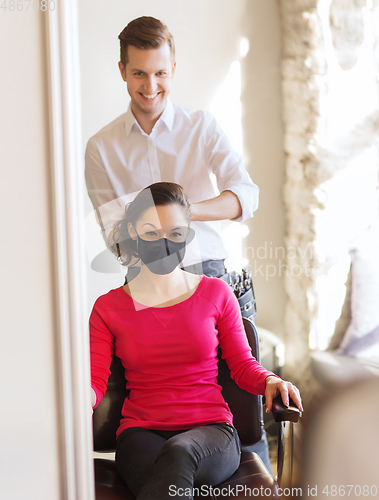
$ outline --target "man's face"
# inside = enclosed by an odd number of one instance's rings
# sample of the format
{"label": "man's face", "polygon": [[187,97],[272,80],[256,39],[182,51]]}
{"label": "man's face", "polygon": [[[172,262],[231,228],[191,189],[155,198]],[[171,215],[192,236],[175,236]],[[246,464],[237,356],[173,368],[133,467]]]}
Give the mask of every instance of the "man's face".
{"label": "man's face", "polygon": [[159,117],[165,107],[166,99],[170,91],[176,65],[176,63],[172,62],[170,49],[167,42],[156,49],[143,50],[132,46],[128,46],[128,62],[125,68],[120,61],[119,68],[123,79],[127,84],[128,92],[131,98],[131,107],[133,112],[137,118],[139,113],[150,115],[152,119]]}

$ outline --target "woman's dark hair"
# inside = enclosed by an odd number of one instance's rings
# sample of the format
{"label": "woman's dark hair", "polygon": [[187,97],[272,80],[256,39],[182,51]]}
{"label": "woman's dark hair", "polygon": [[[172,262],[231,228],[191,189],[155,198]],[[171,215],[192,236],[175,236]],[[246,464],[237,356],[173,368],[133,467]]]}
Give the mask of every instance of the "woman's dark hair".
{"label": "woman's dark hair", "polygon": [[166,205],[177,204],[183,208],[189,225],[191,218],[190,203],[182,187],[176,183],[166,182],[160,182],[152,184],[141,191],[132,202],[127,205],[125,209],[125,217],[119,221],[115,223],[112,236],[112,243],[110,246],[111,251],[115,254],[123,265],[127,265],[131,262],[133,257],[138,258],[137,241],[132,239],[129,234],[128,227],[129,221],[135,227],[137,222],[146,210],[154,206],[162,206]]}

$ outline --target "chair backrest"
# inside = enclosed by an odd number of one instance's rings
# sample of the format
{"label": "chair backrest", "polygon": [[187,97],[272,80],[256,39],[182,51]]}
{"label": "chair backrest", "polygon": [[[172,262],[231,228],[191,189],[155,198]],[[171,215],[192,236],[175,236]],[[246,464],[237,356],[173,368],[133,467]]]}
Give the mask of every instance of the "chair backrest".
{"label": "chair backrest", "polygon": [[[238,387],[231,377],[226,361],[221,358],[221,353],[219,349],[218,356],[218,382],[222,389],[222,394],[234,416],[234,424],[238,431],[242,445],[246,446],[257,443],[262,438],[263,418],[261,396],[251,394]],[[122,417],[121,412],[123,403],[129,392],[126,388],[126,382],[124,374],[124,369],[118,357],[114,356],[111,366],[111,374],[109,378],[106,393],[99,406],[95,409],[93,417],[93,428],[94,450],[99,452],[114,451],[116,447],[116,431]],[[242,318],[248,341],[254,357],[259,361],[259,347],[257,331],[253,323],[246,318]]]}
{"label": "chair backrest", "polygon": [[[229,368],[225,360],[221,358],[220,349],[218,355],[219,360],[218,367],[218,382],[222,389],[222,394],[225,400],[228,404],[233,415],[233,422],[238,432],[242,445],[246,446],[257,443],[262,438],[263,426],[262,397],[249,393],[238,386],[231,377]],[[248,318],[243,318],[243,322],[247,339],[252,350],[252,354],[258,362],[260,360],[258,335],[254,324]]]}

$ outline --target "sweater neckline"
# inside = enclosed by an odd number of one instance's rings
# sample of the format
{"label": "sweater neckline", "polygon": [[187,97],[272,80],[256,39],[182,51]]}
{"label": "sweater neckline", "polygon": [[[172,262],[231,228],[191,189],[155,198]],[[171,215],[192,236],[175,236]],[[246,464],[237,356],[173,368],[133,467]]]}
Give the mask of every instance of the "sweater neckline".
{"label": "sweater neckline", "polygon": [[122,285],[119,289],[122,294],[123,295],[137,307],[137,309],[151,309],[155,311],[158,310],[166,310],[166,311],[170,309],[187,303],[197,296],[205,280],[205,275],[201,275],[201,278],[194,292],[191,296],[184,300],[175,304],[168,306],[160,307],[152,306],[148,306],[139,302],[135,300],[127,293],[125,291]]}

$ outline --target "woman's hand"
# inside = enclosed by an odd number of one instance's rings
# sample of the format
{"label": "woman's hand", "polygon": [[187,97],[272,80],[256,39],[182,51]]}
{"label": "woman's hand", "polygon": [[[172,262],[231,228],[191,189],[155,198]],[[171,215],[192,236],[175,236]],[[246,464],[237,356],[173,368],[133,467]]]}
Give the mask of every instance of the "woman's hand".
{"label": "woman's hand", "polygon": [[291,398],[296,405],[300,411],[300,416],[302,415],[303,409],[300,394],[298,389],[290,382],[284,381],[278,377],[270,376],[266,378],[265,383],[266,387],[265,394],[266,413],[271,412],[272,408],[272,402],[275,397],[280,393],[282,398],[283,404],[288,407],[289,404],[289,398]]}
{"label": "woman's hand", "polygon": [[95,406],[97,399],[96,393],[95,392],[93,388],[91,386],[91,410],[93,415],[93,407]]}

